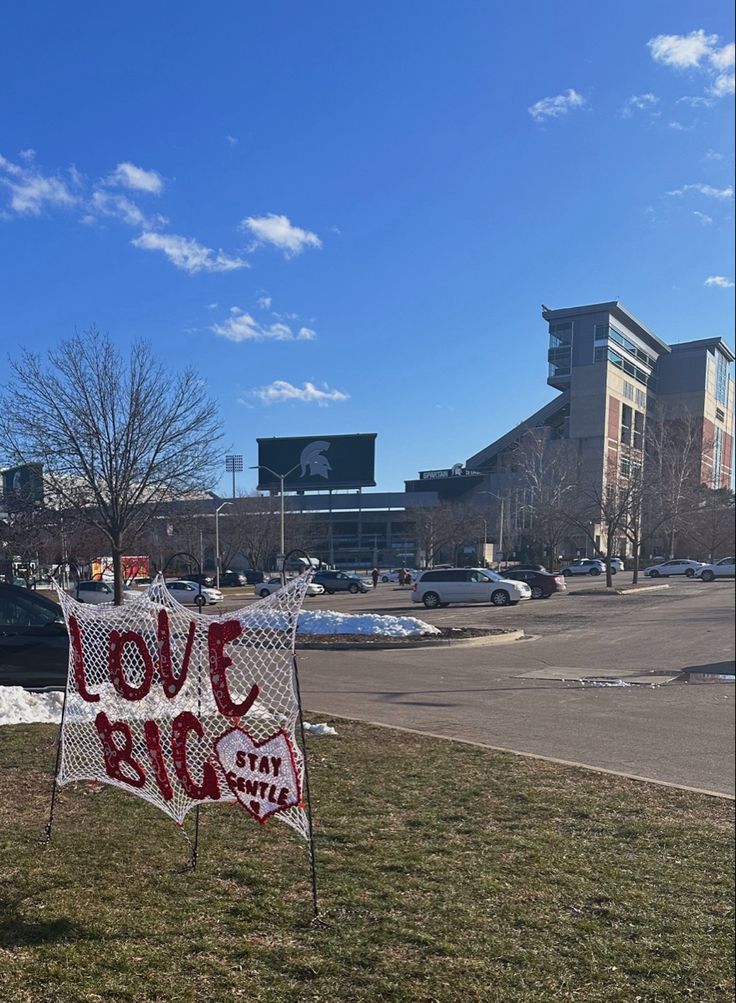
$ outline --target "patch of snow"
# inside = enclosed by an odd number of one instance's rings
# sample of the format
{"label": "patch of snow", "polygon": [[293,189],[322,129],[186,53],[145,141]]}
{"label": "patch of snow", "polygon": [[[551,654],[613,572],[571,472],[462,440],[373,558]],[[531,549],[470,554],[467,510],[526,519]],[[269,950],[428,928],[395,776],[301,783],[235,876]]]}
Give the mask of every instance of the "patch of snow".
{"label": "patch of snow", "polygon": [[343,614],[328,610],[302,611],[299,617],[297,633],[301,634],[376,635],[394,637],[407,637],[440,634],[439,629],[417,618],[412,617],[371,614]]}
{"label": "patch of snow", "polygon": [[19,686],[1,686],[0,691],[0,726],[24,723],[60,723],[61,715],[64,696],[63,692],[32,693]]}
{"label": "patch of snow", "polygon": [[328,736],[337,736],[337,730],[325,723],[310,724],[309,722],[304,722],[304,728],[305,732],[309,732],[310,734]]}

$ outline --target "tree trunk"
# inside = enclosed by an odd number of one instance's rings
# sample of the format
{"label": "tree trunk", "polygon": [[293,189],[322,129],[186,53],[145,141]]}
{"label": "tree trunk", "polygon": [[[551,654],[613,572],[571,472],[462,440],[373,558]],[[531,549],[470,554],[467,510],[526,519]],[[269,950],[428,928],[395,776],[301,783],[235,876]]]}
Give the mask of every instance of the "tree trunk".
{"label": "tree trunk", "polygon": [[115,605],[119,606],[123,604],[123,592],[124,588],[123,575],[122,552],[122,544],[119,536],[112,543],[112,552],[114,583],[114,599]]}

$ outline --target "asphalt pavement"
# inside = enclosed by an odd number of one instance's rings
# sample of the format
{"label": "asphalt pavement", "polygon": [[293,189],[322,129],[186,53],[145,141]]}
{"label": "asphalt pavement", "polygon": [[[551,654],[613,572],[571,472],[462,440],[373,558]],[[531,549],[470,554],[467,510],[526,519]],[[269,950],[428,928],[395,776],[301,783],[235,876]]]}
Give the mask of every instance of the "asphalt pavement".
{"label": "asphalt pavement", "polygon": [[[725,681],[684,682],[681,674],[692,668],[714,677],[734,674],[734,581],[708,583],[670,578],[668,589],[620,596],[605,595],[604,581],[571,581],[568,594],[499,609],[483,606],[456,606],[429,612],[410,601],[410,590],[382,584],[368,595],[319,597],[306,603],[343,612],[378,612],[415,615],[438,625],[523,627],[529,638],[501,645],[381,651],[304,651],[299,658],[302,695],[307,711],[355,718],[419,731],[729,795],[734,794],[734,685]],[[616,586],[631,584],[631,574],[616,575]]]}

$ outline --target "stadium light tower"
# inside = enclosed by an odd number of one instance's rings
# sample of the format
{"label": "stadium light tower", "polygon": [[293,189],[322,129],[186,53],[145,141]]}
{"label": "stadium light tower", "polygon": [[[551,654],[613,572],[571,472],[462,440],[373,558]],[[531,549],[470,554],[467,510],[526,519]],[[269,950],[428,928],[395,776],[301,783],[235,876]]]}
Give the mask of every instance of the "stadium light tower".
{"label": "stadium light tower", "polygon": [[232,472],[232,494],[233,500],[235,500],[236,494],[236,472],[243,472],[243,455],[231,455],[233,454],[225,456],[225,466],[226,472]]}

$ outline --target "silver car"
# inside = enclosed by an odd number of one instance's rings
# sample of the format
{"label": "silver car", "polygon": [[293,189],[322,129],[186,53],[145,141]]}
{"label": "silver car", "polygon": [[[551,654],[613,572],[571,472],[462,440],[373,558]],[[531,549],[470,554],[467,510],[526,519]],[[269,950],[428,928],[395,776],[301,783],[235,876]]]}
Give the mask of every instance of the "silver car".
{"label": "silver car", "polygon": [[659,564],[644,568],[644,575],[648,577],[666,577],[679,575],[683,575],[692,578],[702,569],[703,563],[688,559],[676,559],[663,562]]}
{"label": "silver car", "polygon": [[516,605],[519,601],[531,598],[531,590],[527,584],[521,581],[506,579],[491,570],[475,568],[445,568],[425,571],[420,573],[412,591],[412,601],[417,603],[422,602],[426,608],[435,608],[453,603],[490,603],[496,606]]}

